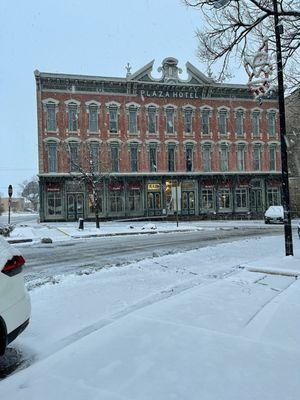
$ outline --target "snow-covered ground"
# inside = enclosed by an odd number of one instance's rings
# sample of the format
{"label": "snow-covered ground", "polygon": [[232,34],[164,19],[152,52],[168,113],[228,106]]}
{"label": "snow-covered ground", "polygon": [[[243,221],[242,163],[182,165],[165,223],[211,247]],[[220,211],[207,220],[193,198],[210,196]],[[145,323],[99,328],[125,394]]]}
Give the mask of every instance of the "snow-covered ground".
{"label": "snow-covered ground", "polygon": [[[141,261],[134,264],[104,269],[93,273],[89,271],[63,277],[31,290],[32,308],[32,319],[28,328],[14,343],[26,358],[34,360],[32,365],[0,382],[1,397],[17,400],[47,399],[156,400],[182,399],[193,400],[295,400],[300,398],[300,346],[299,342],[300,320],[300,282],[296,279],[300,271],[300,240],[294,237],[295,257],[283,257],[283,238],[279,236],[245,240]],[[272,274],[266,273],[266,269],[272,270]]]}
{"label": "snow-covered ground", "polygon": [[[94,237],[99,237],[117,235],[132,235],[150,233],[176,232],[204,230],[213,230],[235,228],[250,228],[273,229],[275,225],[269,226],[264,224],[263,220],[236,221],[230,220],[218,221],[180,221],[178,227],[175,221],[159,221],[155,222],[135,221],[130,222],[112,221],[101,222],[100,229],[97,229],[94,222],[84,222],[84,230],[78,229],[78,222],[37,223],[37,218],[33,217],[33,221],[26,221],[22,223],[18,223],[16,218],[16,226],[8,240],[14,241],[31,240],[27,245],[38,243],[44,238],[50,238],[53,242],[57,242],[75,239]],[[299,221],[294,219],[293,226],[297,226]],[[278,225],[279,229],[283,225]]]}

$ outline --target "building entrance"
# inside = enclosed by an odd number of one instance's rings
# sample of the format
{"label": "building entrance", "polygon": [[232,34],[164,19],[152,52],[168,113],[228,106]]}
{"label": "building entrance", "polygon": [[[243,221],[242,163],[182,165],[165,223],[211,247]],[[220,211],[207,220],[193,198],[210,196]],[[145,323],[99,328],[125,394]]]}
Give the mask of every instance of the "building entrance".
{"label": "building entrance", "polygon": [[182,191],[181,198],[181,211],[182,215],[195,215],[195,192],[193,191]]}
{"label": "building entrance", "polygon": [[252,212],[257,213],[261,213],[263,210],[262,191],[262,189],[258,188],[253,189],[253,187],[250,191],[250,208]]}
{"label": "building entrance", "polygon": [[83,193],[69,193],[67,196],[67,219],[72,221],[76,221],[80,218],[84,218],[84,197]]}
{"label": "building entrance", "polygon": [[147,199],[148,207],[148,214],[151,216],[160,215],[162,214],[161,201],[161,192],[149,192],[148,195]]}

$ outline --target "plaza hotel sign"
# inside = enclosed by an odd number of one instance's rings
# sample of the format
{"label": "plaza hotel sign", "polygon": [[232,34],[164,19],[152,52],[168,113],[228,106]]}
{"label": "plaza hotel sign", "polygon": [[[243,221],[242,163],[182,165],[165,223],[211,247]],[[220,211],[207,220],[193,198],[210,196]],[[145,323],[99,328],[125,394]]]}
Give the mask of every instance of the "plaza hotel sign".
{"label": "plaza hotel sign", "polygon": [[168,98],[173,99],[201,99],[202,97],[202,91],[199,91],[195,89],[192,91],[188,91],[160,90],[148,90],[140,89],[142,90],[138,90],[138,96],[139,94],[142,98],[145,97]]}

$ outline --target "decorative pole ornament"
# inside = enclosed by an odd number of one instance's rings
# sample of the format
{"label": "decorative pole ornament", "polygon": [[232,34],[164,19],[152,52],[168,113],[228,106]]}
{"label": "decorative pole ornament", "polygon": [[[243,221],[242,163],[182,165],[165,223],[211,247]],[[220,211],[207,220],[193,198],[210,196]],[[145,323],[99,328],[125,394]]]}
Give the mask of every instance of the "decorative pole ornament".
{"label": "decorative pole ornament", "polygon": [[131,74],[131,70],[132,68],[129,62],[128,62],[125,67],[125,68],[127,72],[126,73],[126,77],[129,77]]}
{"label": "decorative pole ornament", "polygon": [[246,71],[249,77],[248,83],[247,83],[250,91],[254,96],[257,100],[258,98],[261,102],[261,97],[265,95],[274,89],[271,82],[275,79],[272,76],[273,68],[272,64],[272,60],[268,53],[268,37],[265,37],[262,44],[259,49],[255,54],[253,58],[249,56],[245,56],[245,60],[244,65]]}

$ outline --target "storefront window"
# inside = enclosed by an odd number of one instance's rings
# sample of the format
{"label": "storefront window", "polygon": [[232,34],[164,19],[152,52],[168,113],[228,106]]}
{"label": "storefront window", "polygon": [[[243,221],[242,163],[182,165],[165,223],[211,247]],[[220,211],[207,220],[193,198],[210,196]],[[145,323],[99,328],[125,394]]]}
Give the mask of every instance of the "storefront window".
{"label": "storefront window", "polygon": [[113,212],[119,212],[123,211],[123,197],[121,192],[119,191],[111,191],[110,194],[110,211]]}
{"label": "storefront window", "polygon": [[245,188],[237,188],[235,191],[235,201],[236,207],[237,209],[242,208],[247,208],[248,206],[248,190]]}
{"label": "storefront window", "polygon": [[280,197],[280,192],[279,188],[269,188],[267,189],[267,193],[268,205],[270,206],[279,205],[281,204]]}
{"label": "storefront window", "polygon": [[61,193],[59,192],[51,192],[47,194],[47,200],[48,204],[47,205],[48,215],[53,216],[62,214],[62,202]]}
{"label": "storefront window", "polygon": [[96,204],[96,200],[98,204],[98,212],[101,213],[103,212],[103,196],[98,194],[94,202],[94,198],[93,194],[89,194],[89,213],[94,214],[95,212]]}
{"label": "storefront window", "polygon": [[202,209],[207,210],[213,210],[214,208],[213,189],[211,188],[205,188],[207,189],[202,189],[201,200],[202,205]]}
{"label": "storefront window", "polygon": [[138,189],[132,189],[134,190],[129,190],[129,207],[130,211],[139,211],[141,208],[141,191]]}
{"label": "storefront window", "polygon": [[230,189],[219,189],[218,194],[218,200],[219,208],[220,210],[229,209],[231,208],[231,196]]}

